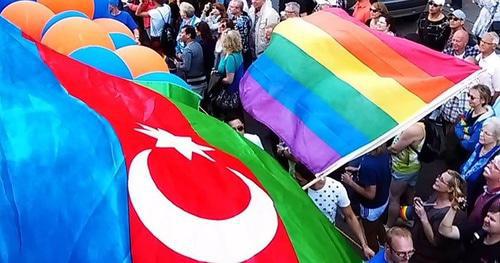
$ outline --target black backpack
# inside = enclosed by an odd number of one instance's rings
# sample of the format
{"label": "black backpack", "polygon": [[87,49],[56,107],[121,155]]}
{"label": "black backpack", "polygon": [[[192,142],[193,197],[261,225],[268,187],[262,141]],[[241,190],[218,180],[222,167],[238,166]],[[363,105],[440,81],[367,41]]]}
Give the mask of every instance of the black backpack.
{"label": "black backpack", "polygon": [[166,21],[165,20],[162,13],[158,10],[158,11],[162,17],[164,24],[161,34],[160,40],[161,46],[166,52],[165,52],[167,56],[171,56],[172,54],[175,55],[176,37],[176,31],[172,25]]}
{"label": "black backpack", "polygon": [[426,135],[423,146],[421,150],[418,154],[419,160],[423,162],[431,162],[442,156],[445,150],[446,144],[445,140],[445,136],[444,125],[440,122],[428,119],[424,119],[423,122],[425,126],[425,131]]}

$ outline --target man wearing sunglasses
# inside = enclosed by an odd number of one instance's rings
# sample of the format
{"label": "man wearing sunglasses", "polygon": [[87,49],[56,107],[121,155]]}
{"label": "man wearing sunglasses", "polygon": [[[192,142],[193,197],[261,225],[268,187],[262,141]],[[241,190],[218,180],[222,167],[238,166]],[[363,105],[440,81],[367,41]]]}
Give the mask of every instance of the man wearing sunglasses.
{"label": "man wearing sunglasses", "polygon": [[368,263],[407,263],[415,252],[413,245],[412,237],[410,232],[406,229],[401,227],[391,227],[387,232],[387,241],[384,249],[379,250],[379,251]]}
{"label": "man wearing sunglasses", "polygon": [[418,42],[428,47],[438,51],[442,51],[449,37],[451,31],[447,17],[443,13],[443,6],[446,0],[433,0],[429,2],[429,7],[428,12],[423,12],[418,21],[417,26]]}
{"label": "man wearing sunglasses", "polygon": [[[469,37],[470,33],[465,27],[466,14],[461,10],[457,9],[452,12],[448,16],[449,25],[451,30],[451,33],[448,39],[445,47],[443,53],[449,54],[451,55],[450,51],[452,51],[452,40],[456,32],[461,31],[467,31],[466,47],[474,52],[471,56],[476,57],[480,52],[474,37]],[[463,32],[461,32],[460,35],[463,35]]]}
{"label": "man wearing sunglasses", "polygon": [[448,17],[448,18],[452,32],[453,33],[461,29],[464,30],[465,30],[465,26],[466,15],[462,10],[458,9],[456,10],[454,10]]}

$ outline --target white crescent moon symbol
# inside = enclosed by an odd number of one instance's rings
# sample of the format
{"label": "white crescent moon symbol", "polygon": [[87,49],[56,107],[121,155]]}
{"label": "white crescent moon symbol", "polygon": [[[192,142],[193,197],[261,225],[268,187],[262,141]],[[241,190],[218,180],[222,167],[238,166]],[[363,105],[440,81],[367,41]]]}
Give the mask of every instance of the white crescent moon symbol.
{"label": "white crescent moon symbol", "polygon": [[180,254],[199,261],[214,262],[239,262],[249,259],[265,248],[273,239],[277,231],[278,224],[277,215],[272,201],[267,194],[250,180],[237,171],[229,168],[228,169],[241,179],[249,188],[251,198],[247,208],[239,214],[231,218],[223,220],[213,220],[198,217],[185,211],[178,207],[165,197],[157,187],[151,176],[147,162],[151,149],[140,152],[130,164],[128,185],[130,200],[141,221],[157,239],[170,248]]}

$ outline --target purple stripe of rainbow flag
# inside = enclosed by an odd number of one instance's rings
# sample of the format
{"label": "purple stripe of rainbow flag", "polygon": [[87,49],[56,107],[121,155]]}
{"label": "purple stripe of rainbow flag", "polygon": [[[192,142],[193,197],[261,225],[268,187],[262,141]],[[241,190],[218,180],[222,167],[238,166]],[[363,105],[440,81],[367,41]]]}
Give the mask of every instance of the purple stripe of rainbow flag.
{"label": "purple stripe of rainbow flag", "polygon": [[478,70],[475,66],[431,50],[407,40],[390,36],[374,31],[355,21],[341,10],[333,9],[316,13],[303,19],[290,19],[280,24],[275,30],[271,44],[266,51],[252,66],[244,77],[240,89],[242,102],[247,111],[274,131],[290,146],[294,155],[314,172],[321,173],[332,171],[356,156],[391,138],[403,129],[419,119],[465,87],[459,83]]}

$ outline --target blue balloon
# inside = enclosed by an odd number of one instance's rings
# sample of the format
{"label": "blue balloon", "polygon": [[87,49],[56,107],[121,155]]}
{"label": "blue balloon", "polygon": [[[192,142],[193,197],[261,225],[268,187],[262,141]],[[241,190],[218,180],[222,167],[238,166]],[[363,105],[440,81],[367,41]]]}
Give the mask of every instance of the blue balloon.
{"label": "blue balloon", "polygon": [[109,0],[94,0],[94,15],[93,19],[102,18],[109,18],[110,16],[108,7],[109,3]]}
{"label": "blue balloon", "polygon": [[134,39],[133,39],[127,35],[122,33],[109,33],[110,36],[116,49],[123,47],[137,44]]}
{"label": "blue balloon", "polygon": [[[4,10],[3,9],[9,5],[10,4],[19,0],[0,0],[0,12]],[[35,0],[31,0],[33,1]]]}
{"label": "blue balloon", "polygon": [[176,75],[171,73],[163,72],[149,72],[151,73],[146,73],[139,76],[134,80],[145,81],[163,81],[171,83],[187,89],[191,91],[191,88],[183,79]]}
{"label": "blue balloon", "polygon": [[78,49],[70,54],[70,57],[109,74],[128,79],[132,79],[132,75],[128,67],[124,61],[115,53],[113,51],[103,47],[97,46],[89,46]]}
{"label": "blue balloon", "polygon": [[87,16],[87,15],[81,12],[73,10],[68,10],[70,11],[65,11],[57,14],[47,21],[42,31],[42,38],[46,32],[52,26],[56,23],[66,18],[75,17],[89,18]]}

